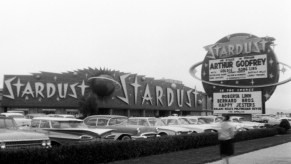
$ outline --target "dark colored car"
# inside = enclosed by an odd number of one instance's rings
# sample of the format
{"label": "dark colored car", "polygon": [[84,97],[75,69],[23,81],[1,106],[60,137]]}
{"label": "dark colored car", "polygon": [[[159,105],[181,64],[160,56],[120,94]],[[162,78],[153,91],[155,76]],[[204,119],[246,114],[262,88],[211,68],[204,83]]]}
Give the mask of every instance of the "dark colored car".
{"label": "dark colored car", "polygon": [[106,136],[110,138],[110,137],[115,139],[116,140],[126,140],[135,139],[133,140],[159,137],[157,129],[158,128],[139,125],[129,125],[128,122],[128,117],[124,116],[116,115],[94,115],[84,118],[84,122],[88,127],[93,128],[106,128],[113,129],[115,130],[115,134],[110,135],[112,136]]}
{"label": "dark colored car", "polygon": [[0,116],[0,147],[1,149],[14,148],[29,148],[34,147],[47,148],[51,147],[51,143],[49,139],[49,137],[44,134],[34,132],[30,132],[21,130],[19,130],[13,118]]}
{"label": "dark colored car", "polygon": [[51,140],[53,146],[63,145],[73,143],[85,142],[96,141],[102,141],[107,135],[111,135],[111,134],[113,130],[111,129],[89,129],[83,122],[83,120],[71,118],[53,117],[37,117],[32,119],[30,130],[43,133],[48,135]]}

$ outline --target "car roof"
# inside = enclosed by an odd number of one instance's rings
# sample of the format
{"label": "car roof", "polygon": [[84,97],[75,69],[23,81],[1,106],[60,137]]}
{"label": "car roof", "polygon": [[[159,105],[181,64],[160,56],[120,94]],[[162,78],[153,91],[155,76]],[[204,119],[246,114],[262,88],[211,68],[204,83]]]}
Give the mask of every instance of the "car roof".
{"label": "car roof", "polygon": [[151,117],[129,117],[129,119],[146,119],[153,118],[157,119],[159,118]]}
{"label": "car roof", "polygon": [[7,116],[14,115],[25,116],[23,114],[19,113],[1,113],[1,115],[6,115]]}
{"label": "car roof", "polygon": [[80,119],[70,118],[56,117],[37,117],[32,119],[33,120],[41,120],[56,121],[84,121]]}
{"label": "car roof", "polygon": [[113,118],[118,117],[129,118],[127,116],[117,115],[92,115],[87,117],[84,119],[94,117],[99,118],[100,117],[105,118],[103,117],[108,118]]}

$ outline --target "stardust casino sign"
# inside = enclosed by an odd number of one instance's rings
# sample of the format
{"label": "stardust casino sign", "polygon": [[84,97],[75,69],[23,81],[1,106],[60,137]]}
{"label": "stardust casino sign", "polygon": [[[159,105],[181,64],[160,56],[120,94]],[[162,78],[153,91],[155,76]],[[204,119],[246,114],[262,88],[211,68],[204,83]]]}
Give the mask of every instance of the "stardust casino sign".
{"label": "stardust casino sign", "polygon": [[277,85],[272,85],[277,83],[279,79],[279,65],[276,57],[271,47],[275,39],[270,37],[258,37],[250,34],[242,33],[237,33],[225,37],[221,39],[214,44],[205,46],[207,53],[202,64],[201,75],[203,86],[208,96],[210,96],[213,100],[214,113],[245,113],[249,114],[254,113],[264,113],[264,107],[265,101],[267,101],[273,93]]}
{"label": "stardust casino sign", "polygon": [[[100,97],[98,100],[98,107],[102,108],[141,109],[159,109],[163,110],[176,109],[192,111],[190,110],[201,110],[202,106],[199,102],[204,101],[202,93],[181,84],[177,84],[161,80],[155,80],[152,78],[148,78],[134,74],[122,73],[118,71],[108,71],[93,69],[87,69],[74,72],[62,73],[63,74],[42,72],[42,73],[30,75],[4,75],[4,82],[2,106],[7,107],[27,107],[60,108],[78,108],[81,100],[89,95],[94,94],[94,90],[98,90],[103,92],[106,87],[113,82],[109,90],[114,92],[105,98]],[[97,85],[91,85],[94,79]],[[106,80],[103,84],[98,82]]]}

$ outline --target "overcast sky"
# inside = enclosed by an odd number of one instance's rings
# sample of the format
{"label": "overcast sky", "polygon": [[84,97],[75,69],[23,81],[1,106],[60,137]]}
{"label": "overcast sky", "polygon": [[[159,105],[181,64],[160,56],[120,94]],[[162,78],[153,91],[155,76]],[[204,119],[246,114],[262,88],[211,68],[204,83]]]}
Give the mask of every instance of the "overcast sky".
{"label": "overcast sky", "polygon": [[[18,75],[36,73],[41,71],[58,73],[91,67],[96,68],[105,68],[143,75],[157,79],[168,78],[182,81],[186,86],[195,87],[200,91],[204,91],[200,81],[193,79],[189,73],[189,68],[194,64],[203,60],[206,54],[203,47],[216,42],[227,35],[235,33],[249,33],[261,37],[270,36],[276,39],[275,52],[279,61],[291,65],[291,0],[285,0],[188,0],[93,0],[0,0],[0,52],[1,56],[0,71],[0,87],[3,88],[3,76],[13,74]],[[278,87],[275,92],[266,104],[266,108],[274,108],[291,112],[291,82]],[[281,74],[281,80],[291,77],[291,70]]]}

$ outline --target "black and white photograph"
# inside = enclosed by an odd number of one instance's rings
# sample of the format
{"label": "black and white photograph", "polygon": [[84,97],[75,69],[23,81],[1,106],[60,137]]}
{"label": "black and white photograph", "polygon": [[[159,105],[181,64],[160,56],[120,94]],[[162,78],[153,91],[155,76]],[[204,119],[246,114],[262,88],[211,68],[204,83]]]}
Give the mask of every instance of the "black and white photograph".
{"label": "black and white photograph", "polygon": [[126,164],[251,164],[291,164],[291,10],[291,1],[257,0],[0,0],[0,162],[4,164],[82,164],[91,163]]}

